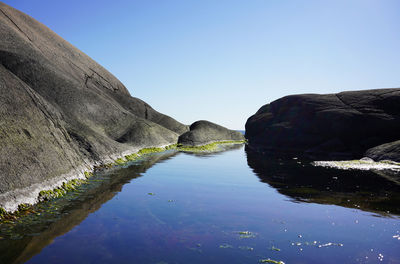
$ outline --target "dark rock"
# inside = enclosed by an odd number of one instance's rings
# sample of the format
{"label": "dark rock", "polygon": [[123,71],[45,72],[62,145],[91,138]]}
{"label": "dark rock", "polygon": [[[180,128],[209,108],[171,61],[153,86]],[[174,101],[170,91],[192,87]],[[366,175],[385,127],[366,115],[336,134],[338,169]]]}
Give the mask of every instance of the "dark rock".
{"label": "dark rock", "polygon": [[311,166],[311,160],[299,158],[298,159],[278,157],[271,155],[263,155],[246,147],[247,164],[259,178],[261,182],[267,183],[271,187],[275,188],[278,192],[286,196],[291,200],[296,202],[300,202],[324,204],[330,204],[373,212],[385,216],[389,214],[400,215],[400,209],[398,205],[400,202],[400,187],[398,179],[398,175],[390,175],[390,172],[384,171],[359,171],[355,173],[351,170],[341,170]]}
{"label": "dark rock", "polygon": [[178,140],[178,143],[187,146],[197,146],[209,144],[214,142],[223,141],[237,141],[244,140],[243,134],[237,131],[231,130],[224,127],[208,121],[200,120],[202,121],[197,121],[190,126],[190,131],[187,132],[181,135]]}
{"label": "dark rock", "polygon": [[34,202],[40,190],[49,189],[89,169],[96,163],[110,161],[121,155],[146,147],[162,146],[176,143],[179,135],[188,131],[188,127],[167,116],[156,111],[144,102],[131,96],[125,86],[109,72],[86,55],[42,24],[30,17],[0,2],[0,162],[0,206],[10,210],[15,208],[18,203],[27,202]]}
{"label": "dark rock", "polygon": [[371,148],[366,151],[365,156],[371,158],[376,161],[386,160],[397,161],[395,162],[400,162],[400,140],[399,140],[397,141],[396,141],[384,144]]}
{"label": "dark rock", "polygon": [[316,94],[290,95],[277,100],[260,108],[257,113],[248,119],[246,125],[246,136],[250,148],[259,151],[277,151],[305,153],[321,158],[323,156],[333,158],[338,157],[361,158],[367,149],[388,142],[397,140],[400,130],[400,89],[377,89],[373,90],[356,91],[322,95]]}

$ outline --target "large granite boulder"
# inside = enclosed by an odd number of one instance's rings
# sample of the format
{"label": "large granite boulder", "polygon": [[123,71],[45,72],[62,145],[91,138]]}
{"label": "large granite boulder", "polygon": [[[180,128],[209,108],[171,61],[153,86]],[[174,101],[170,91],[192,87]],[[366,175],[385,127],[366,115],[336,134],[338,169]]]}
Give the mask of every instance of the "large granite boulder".
{"label": "large granite boulder", "polygon": [[244,140],[243,134],[237,131],[231,130],[224,127],[208,121],[202,120],[201,121],[197,121],[193,123],[190,127],[190,131],[187,132],[181,135],[178,140],[178,144],[186,146],[197,146],[209,144],[214,142],[223,141],[237,141]]}
{"label": "large granite boulder", "polygon": [[318,94],[307,94],[286,96],[262,107],[246,121],[246,137],[251,149],[263,152],[268,151],[281,152],[294,152],[311,155],[315,157],[347,158],[358,158],[363,157],[365,151],[372,147],[399,139],[400,129],[400,89],[377,89],[371,90],[356,91],[322,95]]}
{"label": "large granite boulder", "polygon": [[144,102],[131,96],[125,86],[109,72],[86,55],[42,24],[30,17],[0,2],[0,172],[0,206],[10,210],[15,209],[17,204],[24,202],[34,202],[40,190],[50,189],[64,181],[82,174],[84,170],[90,169],[95,163],[112,160],[119,156],[145,147],[162,146],[176,143],[179,135],[188,131],[188,127],[167,116],[156,111]]}

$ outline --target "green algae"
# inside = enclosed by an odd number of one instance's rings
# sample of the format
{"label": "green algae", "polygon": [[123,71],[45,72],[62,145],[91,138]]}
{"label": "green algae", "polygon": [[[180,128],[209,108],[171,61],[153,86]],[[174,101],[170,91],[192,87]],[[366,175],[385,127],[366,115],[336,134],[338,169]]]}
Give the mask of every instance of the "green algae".
{"label": "green algae", "polygon": [[397,165],[400,166],[400,163],[398,162],[393,161],[389,160],[381,160],[377,162],[385,164]]}
{"label": "green algae", "polygon": [[8,215],[8,213],[4,208],[0,207],[0,219],[2,219]]}
{"label": "green algae", "polygon": [[133,161],[138,158],[138,155],[136,153],[132,153],[134,154],[126,155],[125,158],[127,161]]}
{"label": "green algae", "polygon": [[[136,153],[129,154],[119,158],[114,161],[113,165],[123,165],[127,163],[127,162],[134,161],[141,157],[143,155],[154,153],[157,153],[165,151],[165,150],[176,149],[176,144],[175,144],[160,148],[162,147],[157,147],[145,148],[141,149]],[[108,168],[107,164],[99,167],[100,168],[104,168],[102,167]]]}
{"label": "green algae", "polygon": [[115,160],[115,164],[118,165],[122,165],[126,163],[127,161],[123,158],[117,158],[119,159]]}
{"label": "green algae", "polygon": [[267,263],[282,264],[286,264],[282,261],[278,261],[274,260],[267,258],[269,259],[260,259],[259,262],[262,263]]}
{"label": "green algae", "polygon": [[25,211],[29,210],[30,206],[29,204],[23,203],[21,204],[19,204],[18,207],[18,211]]}
{"label": "green algae", "polygon": [[165,150],[176,149],[178,146],[178,144],[171,144],[173,145],[169,145],[165,147]]}
{"label": "green algae", "polygon": [[4,214],[8,213],[7,212],[4,208],[0,207],[0,215]]}
{"label": "green algae", "polygon": [[242,141],[219,141],[208,144],[196,146],[187,146],[179,144],[177,145],[177,149],[178,151],[189,152],[207,152],[216,151],[218,148],[218,146],[226,144],[241,144],[245,143],[245,140],[240,140]]}
{"label": "green algae", "polygon": [[238,231],[237,234],[239,234],[239,238],[242,239],[255,238],[256,236],[256,234],[252,232],[248,231]]}
{"label": "green algae", "polygon": [[[153,147],[140,149],[137,153],[133,153],[120,158],[116,159],[112,165],[120,166],[125,164],[130,161],[134,161],[144,155],[161,152],[169,150],[173,150],[185,152],[210,152],[218,150],[218,145],[233,144],[242,144],[247,141],[243,140],[241,141],[222,141],[214,142],[209,144],[198,146],[186,146],[179,144],[173,144],[163,147]],[[99,169],[104,167],[107,168],[109,167],[107,165],[103,165],[95,168],[95,169],[99,168]]]}
{"label": "green algae", "polygon": [[152,147],[150,148],[144,148],[140,150],[139,150],[137,154],[140,155],[148,154],[153,153],[161,152],[165,150],[166,150],[166,148]]}
{"label": "green algae", "polygon": [[18,205],[18,209],[16,211],[12,212],[7,212],[4,208],[0,208],[0,224],[8,224],[12,225],[13,224],[21,217],[32,213],[37,214],[37,213],[34,208],[34,206],[26,203],[23,203]]}
{"label": "green algae", "polygon": [[278,252],[282,250],[278,248],[277,248],[273,246],[272,245],[271,250],[275,251],[279,251]]}
{"label": "green algae", "polygon": [[75,190],[77,186],[87,182],[87,180],[79,179],[73,179],[69,181],[62,183],[62,185],[52,190],[43,190],[39,192],[39,197],[38,197],[40,201],[47,201],[54,198],[58,198],[65,195],[68,192]]}
{"label": "green algae", "polygon": [[192,146],[178,145],[177,148],[179,151],[188,152],[194,152],[211,151],[216,150],[217,144],[213,143],[211,144],[210,144],[199,146]]}
{"label": "green algae", "polygon": [[241,239],[246,239],[251,238],[255,238],[255,235],[251,234],[253,235],[242,235],[238,237]]}
{"label": "green algae", "polygon": [[[133,153],[117,159],[112,163],[99,165],[94,167],[92,172],[90,171],[84,171],[85,180],[81,179],[74,179],[64,183],[59,187],[55,188],[52,190],[43,190],[39,192],[38,199],[40,201],[47,201],[64,196],[71,191],[75,191],[77,186],[89,182],[86,180],[93,176],[93,171],[112,168],[114,166],[120,166],[125,164],[130,161],[135,161],[143,155],[154,153],[157,153],[169,150],[173,150],[187,152],[209,152],[217,150],[219,145],[228,144],[241,144],[247,142],[244,140],[240,141],[221,141],[199,146],[185,146],[177,144],[173,144],[163,147],[156,147],[144,148],[135,153]],[[28,212],[32,209],[32,205],[24,204],[20,204],[17,211],[12,213],[7,212],[5,209],[0,207],[0,219],[3,224],[5,219],[13,219],[20,216],[21,212]],[[150,195],[156,195],[153,193],[147,193]],[[172,200],[168,200],[168,202],[175,202]]]}
{"label": "green algae", "polygon": [[219,245],[219,248],[225,249],[229,248],[233,248],[233,246],[229,244],[225,244],[227,243]]}

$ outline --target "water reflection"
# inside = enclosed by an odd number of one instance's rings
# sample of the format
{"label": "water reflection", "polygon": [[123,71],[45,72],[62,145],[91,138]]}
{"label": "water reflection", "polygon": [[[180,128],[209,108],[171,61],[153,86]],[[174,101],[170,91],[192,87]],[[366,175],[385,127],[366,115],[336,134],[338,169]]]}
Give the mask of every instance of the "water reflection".
{"label": "water reflection", "polygon": [[397,174],[389,172],[379,171],[376,172],[370,171],[341,170],[317,167],[310,165],[311,160],[294,157],[278,157],[270,155],[260,155],[246,148],[247,162],[249,166],[262,181],[275,188],[278,192],[287,196],[296,202],[307,202],[323,204],[331,204],[373,212],[380,216],[400,215],[400,188]]}
{"label": "water reflection", "polygon": [[88,215],[96,211],[106,202],[112,199],[116,194],[122,190],[123,185],[134,179],[139,177],[151,167],[155,164],[169,159],[178,154],[177,152],[170,151],[162,153],[152,154],[141,160],[132,164],[128,167],[115,169],[115,173],[109,170],[105,172],[100,172],[91,179],[91,183],[80,188],[77,193],[68,195],[55,201],[45,203],[38,205],[38,211],[42,212],[40,216],[33,215],[26,217],[18,224],[12,227],[0,225],[1,230],[0,237],[0,263],[24,263],[35,255],[39,253],[43,248],[52,243],[55,238],[68,232],[83,221]]}
{"label": "water reflection", "polygon": [[222,144],[217,146],[217,149],[210,152],[189,152],[181,151],[184,153],[188,155],[192,155],[201,158],[213,157],[225,154],[226,152],[231,151],[237,150],[243,148],[244,143],[240,143],[236,144]]}
{"label": "water reflection", "polygon": [[[146,161],[134,163],[129,167],[97,174],[89,185],[79,190],[80,195],[68,195],[60,199],[41,205],[41,216],[28,216],[9,233],[1,225],[0,255],[0,263],[125,263],[258,263],[269,258],[290,263],[330,263],[376,263],[377,256],[383,255],[386,263],[397,263],[399,258],[397,237],[400,233],[398,219],[399,187],[393,180],[393,175],[379,175],[372,172],[341,171],[310,166],[307,160],[300,158],[263,156],[243,150],[236,146],[234,151],[227,151],[222,154],[189,155],[170,152],[151,155]],[[372,212],[376,215],[393,217],[374,217],[369,213],[344,207],[354,208]],[[164,164],[152,165],[169,159]]]}

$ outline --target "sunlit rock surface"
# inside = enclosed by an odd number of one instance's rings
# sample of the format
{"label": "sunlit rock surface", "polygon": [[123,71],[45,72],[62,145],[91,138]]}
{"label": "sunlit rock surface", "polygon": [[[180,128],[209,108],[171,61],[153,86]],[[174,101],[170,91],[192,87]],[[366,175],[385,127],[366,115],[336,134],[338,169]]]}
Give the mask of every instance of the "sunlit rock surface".
{"label": "sunlit rock surface", "polygon": [[231,130],[224,127],[208,121],[202,120],[201,121],[197,121],[193,123],[190,127],[190,131],[187,132],[181,135],[178,140],[178,143],[185,146],[197,146],[209,144],[214,142],[223,141],[240,141],[244,140],[243,134],[237,131]]}
{"label": "sunlit rock surface", "polygon": [[163,146],[176,143],[179,135],[188,131],[188,127],[167,116],[156,111],[146,103],[131,96],[125,86],[113,75],[89,57],[36,20],[0,2],[0,172],[0,206],[12,211],[21,202],[34,202],[40,190],[49,189],[68,179],[82,175],[83,171],[91,168],[93,164],[105,161],[110,161],[121,155],[134,152],[143,147]]}

